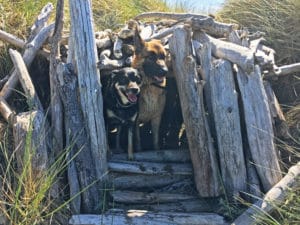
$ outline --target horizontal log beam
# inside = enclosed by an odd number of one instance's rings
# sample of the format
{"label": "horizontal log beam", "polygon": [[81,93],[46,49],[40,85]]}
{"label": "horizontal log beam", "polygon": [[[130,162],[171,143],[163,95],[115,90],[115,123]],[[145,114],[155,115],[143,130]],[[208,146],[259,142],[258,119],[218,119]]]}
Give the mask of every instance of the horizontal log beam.
{"label": "horizontal log beam", "polygon": [[126,211],[118,209],[115,209],[101,215],[73,215],[68,223],[71,225],[100,225],[104,224],[125,225],[160,225],[177,225],[181,224],[214,225],[223,225],[227,224],[222,216],[217,214],[209,213],[201,213],[197,214],[189,213],[178,213],[170,212],[166,213],[162,212],[158,213],[153,213],[142,210],[130,210]]}
{"label": "horizontal log beam", "polygon": [[115,162],[109,161],[108,166],[109,170],[115,172],[130,173],[155,175],[154,174],[168,175],[172,174],[173,175],[190,175],[193,173],[192,168],[193,167],[189,164],[162,163],[140,162],[118,161],[113,161]]}
{"label": "horizontal log beam", "polygon": [[191,18],[197,18],[201,19],[209,17],[207,16],[198,14],[188,13],[176,13],[158,12],[148,12],[137,15],[134,19],[137,20],[153,18],[165,19],[176,20],[183,20]]}
{"label": "horizontal log beam", "polygon": [[0,39],[3,41],[9,42],[8,43],[20,48],[24,48],[26,44],[24,40],[22,40],[17,37],[2,30],[0,30]]}
{"label": "horizontal log beam", "polygon": [[[188,150],[182,149],[184,150],[166,150],[152,151],[136,152],[134,155],[134,159],[137,161],[158,162],[190,162],[190,154]],[[113,154],[110,160],[114,161],[115,160],[127,160],[128,156],[125,152],[124,154]]]}
{"label": "horizontal log beam", "polygon": [[124,203],[129,204],[135,204],[158,203],[162,203],[175,202],[194,199],[197,199],[197,196],[182,194],[162,193],[150,193],[131,191],[113,191],[111,194],[112,197],[114,202]]}

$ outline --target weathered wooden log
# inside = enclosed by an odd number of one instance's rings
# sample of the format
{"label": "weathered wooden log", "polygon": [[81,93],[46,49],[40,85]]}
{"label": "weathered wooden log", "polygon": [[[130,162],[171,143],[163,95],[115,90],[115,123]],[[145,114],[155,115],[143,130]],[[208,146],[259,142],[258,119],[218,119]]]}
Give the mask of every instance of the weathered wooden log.
{"label": "weathered wooden log", "polygon": [[105,37],[101,39],[96,39],[96,44],[97,48],[102,49],[108,48],[112,46],[112,42],[110,38],[111,37],[106,36],[108,37]]}
{"label": "weathered wooden log", "polygon": [[53,159],[60,154],[64,147],[63,145],[64,141],[63,126],[63,111],[62,104],[59,93],[58,89],[57,70],[57,66],[60,58],[59,43],[62,35],[64,14],[64,0],[57,0],[56,11],[55,27],[53,35],[51,39],[51,44],[50,42],[51,47],[50,58],[49,72],[50,88],[50,97],[51,95],[50,102],[51,119],[52,133],[52,137]]}
{"label": "weathered wooden log", "polygon": [[[94,166],[96,170],[97,179],[100,180],[104,178],[107,173],[107,144],[104,121],[103,114],[103,101],[101,91],[100,75],[96,66],[97,60],[97,52],[94,35],[94,31],[92,23],[92,18],[91,1],[79,0],[77,1],[70,1],[70,7],[71,23],[72,35],[74,35],[74,48],[75,64],[78,74],[78,79],[80,94],[80,100],[84,121],[86,121],[86,134],[90,140],[91,144],[92,159],[94,160]],[[99,197],[98,201],[102,202]],[[97,185],[99,187],[98,191],[102,189]]]}
{"label": "weathered wooden log", "polygon": [[220,165],[220,169],[225,190],[228,196],[239,196],[239,192],[246,192],[247,188],[246,181],[246,171],[245,160],[243,150],[243,144],[241,130],[238,101],[232,69],[232,65],[229,61],[219,60],[215,60],[211,68],[209,80],[206,82],[209,82],[211,99],[212,111],[214,120],[218,150]]}
{"label": "weathered wooden log", "polygon": [[101,192],[100,188],[102,187],[99,183],[100,180],[97,173],[94,163],[93,155],[90,148],[90,140],[88,139],[84,120],[78,99],[78,88],[77,77],[73,70],[72,65],[68,64],[67,66],[62,63],[60,63],[57,68],[59,84],[58,90],[64,106],[65,131],[67,143],[70,145],[70,152],[68,157],[69,159],[74,158],[74,163],[69,166],[68,178],[70,189],[71,197],[74,197],[80,193],[80,198],[76,198],[72,203],[72,211],[76,212],[95,213],[100,211],[99,199],[101,199]]}
{"label": "weathered wooden log", "polygon": [[101,215],[73,215],[69,222],[70,225],[98,225],[105,224],[124,225],[128,224],[133,225],[177,225],[181,224],[190,225],[225,225],[226,223],[223,217],[217,214],[209,213],[191,214],[193,213],[170,213],[172,212],[165,213],[161,212],[157,213],[151,213],[146,211],[140,210],[131,210],[127,211],[115,209],[111,211]]}
{"label": "weathered wooden log", "polygon": [[203,102],[203,88],[199,81],[196,69],[196,64],[190,47],[191,41],[191,30],[187,27],[175,29],[173,36],[169,39],[170,51],[172,57],[173,69],[178,89],[181,105],[189,146],[194,172],[195,183],[200,196],[205,197],[210,197],[217,196],[221,193],[220,189],[219,172],[214,149],[213,148],[210,132],[205,113]]}
{"label": "weathered wooden log", "polygon": [[114,43],[113,50],[113,54],[116,59],[118,59],[122,58],[123,54],[122,55],[122,50],[123,40],[117,37]]}
{"label": "weathered wooden log", "polygon": [[235,25],[231,24],[228,24],[217,22],[212,18],[211,17],[208,17],[204,18],[192,18],[187,20],[186,23],[190,24],[192,26],[193,30],[201,30],[206,32],[206,33],[215,37],[225,37],[229,35],[232,32]]}
{"label": "weathered wooden log", "polygon": [[236,67],[237,77],[243,107],[246,130],[247,130],[247,137],[252,158],[256,167],[260,180],[263,186],[263,190],[267,191],[282,178],[279,163],[274,144],[273,138],[274,138],[269,106],[266,94],[264,88],[259,67],[255,65],[255,71],[248,75],[240,68]]}
{"label": "weathered wooden log", "polygon": [[197,18],[201,19],[209,17],[207,16],[198,14],[188,13],[177,13],[159,12],[145,12],[147,13],[142,13],[138,15],[133,19],[137,20],[153,18],[165,19],[174,20],[183,20],[193,18]]}
{"label": "weathered wooden log", "polygon": [[294,63],[296,64],[292,64],[279,67],[277,69],[275,72],[276,75],[278,76],[282,76],[294,73],[300,72],[300,63]]}
{"label": "weathered wooden log", "polygon": [[[30,66],[33,60],[41,46],[43,45],[49,36],[52,32],[54,28],[54,24],[52,24],[42,29],[38,35],[32,40],[29,48],[27,48],[22,56],[26,66]],[[14,89],[18,81],[18,77],[17,72],[15,69],[10,76],[10,77],[3,87],[0,93],[0,96],[6,99],[10,96],[11,93]]]}
{"label": "weathered wooden log", "polygon": [[[131,190],[136,189],[150,189],[163,187],[180,181],[186,178],[188,176],[180,175],[146,175],[141,174],[133,175],[124,175],[118,176],[116,173],[112,179],[113,187],[118,190],[123,189],[127,189]],[[187,175],[190,176],[192,175]]]}
{"label": "weathered wooden log", "polygon": [[[182,149],[184,150],[168,150],[152,151],[136,152],[134,155],[135,162],[136,161],[159,162],[182,162],[182,163],[186,162],[190,162],[190,155],[188,150],[186,149]],[[110,160],[112,161],[117,160],[127,160],[128,156],[129,155],[125,153],[123,154],[113,154]]]}
{"label": "weathered wooden log", "polygon": [[27,42],[30,43],[45,26],[46,28],[47,22],[50,16],[52,11],[54,8],[52,3],[47,3],[42,9],[40,13],[34,23],[30,29],[30,35]]}
{"label": "weathered wooden log", "polygon": [[254,54],[253,50],[236,44],[219,40],[215,38],[209,36],[202,32],[197,31],[199,32],[194,32],[193,38],[197,41],[201,42],[200,43],[208,41],[211,43],[213,56],[218,57],[216,58],[226,59],[240,66],[245,72],[249,73],[253,71],[254,69]]}
{"label": "weathered wooden log", "polygon": [[36,92],[30,76],[28,72],[25,64],[20,53],[15,50],[11,49],[10,48],[9,52],[15,68],[17,72],[20,82],[25,93],[26,99],[27,99],[27,103],[30,109],[38,110],[42,112],[44,111],[42,105]]}
{"label": "weathered wooden log", "polygon": [[15,116],[15,112],[12,111],[12,110],[6,101],[3,97],[0,97],[0,112],[4,119],[10,124],[12,124],[14,116]]}
{"label": "weathered wooden log", "polygon": [[282,110],[278,101],[271,86],[270,82],[266,81],[263,82],[264,86],[268,100],[269,107],[271,115],[272,123],[276,132],[276,136],[280,138],[288,139],[290,137],[289,128]]}
{"label": "weathered wooden log", "polygon": [[99,62],[97,63],[97,67],[101,70],[112,70],[122,68],[124,66],[125,62],[123,59],[115,60],[109,58],[111,52],[108,48],[107,50],[102,51],[99,58]]}
{"label": "weathered wooden log", "polygon": [[13,132],[15,147],[17,162],[18,172],[21,173],[25,162],[24,160],[31,160],[32,178],[37,179],[43,174],[47,173],[48,164],[48,160],[47,139],[47,131],[45,131],[45,118],[43,112],[39,111],[28,111],[30,112],[21,113],[17,115],[14,119]]}
{"label": "weathered wooden log", "polygon": [[181,194],[159,193],[150,193],[131,191],[113,191],[111,194],[112,197],[114,202],[124,203],[129,204],[136,204],[143,203],[141,204],[154,203],[160,203],[175,202],[193,199],[197,199],[197,196]]}
{"label": "weathered wooden log", "polygon": [[9,43],[15,46],[20,48],[24,48],[26,44],[25,41],[22,40],[17,37],[2,30],[0,30],[0,39]]}
{"label": "weathered wooden log", "polygon": [[257,224],[257,217],[264,215],[269,214],[275,210],[282,204],[283,204],[289,194],[293,191],[299,189],[300,185],[300,163],[298,162],[297,164],[291,167],[286,175],[273,187],[267,192],[263,199],[258,201],[254,204],[249,207],[243,214],[233,221],[232,225],[252,225]]}
{"label": "weathered wooden log", "polygon": [[182,201],[178,202],[153,204],[125,204],[115,203],[115,202],[111,205],[109,206],[116,208],[121,208],[126,210],[133,209],[137,209],[146,210],[154,212],[186,212],[190,213],[197,212],[195,213],[204,212],[212,212],[217,213],[221,211],[222,207],[221,203],[220,205],[220,200],[216,198],[211,199],[203,198],[204,199],[199,198],[198,199],[192,200]]}
{"label": "weathered wooden log", "polygon": [[161,39],[166,37],[170,35],[174,32],[174,30],[180,27],[183,27],[183,25],[178,25],[165,29],[161,30],[163,31],[159,31],[159,32],[154,34],[148,38],[143,39],[146,41],[150,41],[152,39]]}
{"label": "weathered wooden log", "polygon": [[123,172],[141,174],[147,174],[151,175],[158,174],[164,175],[162,174],[168,175],[172,174],[181,175],[191,175],[192,173],[192,168],[190,164],[161,163],[142,162],[118,161],[114,161],[116,162],[109,161],[108,166],[109,170],[115,172]]}

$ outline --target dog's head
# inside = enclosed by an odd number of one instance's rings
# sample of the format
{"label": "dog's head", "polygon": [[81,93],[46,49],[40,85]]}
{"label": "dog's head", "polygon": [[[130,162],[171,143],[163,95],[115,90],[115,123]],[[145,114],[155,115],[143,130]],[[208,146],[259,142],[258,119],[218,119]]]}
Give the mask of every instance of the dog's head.
{"label": "dog's head", "polygon": [[133,67],[139,69],[147,77],[151,78],[154,83],[160,84],[165,82],[165,77],[168,71],[166,64],[166,52],[160,40],[156,40],[154,39],[146,43],[141,37],[139,33],[138,29],[136,29],[134,39],[134,43],[135,49],[132,64]]}
{"label": "dog's head", "polygon": [[114,89],[120,104],[125,105],[136,104],[138,100],[138,97],[140,92],[141,78],[139,75],[137,70],[133,68],[129,67],[127,67],[117,70],[113,70],[111,75],[112,83],[111,81],[112,87]]}

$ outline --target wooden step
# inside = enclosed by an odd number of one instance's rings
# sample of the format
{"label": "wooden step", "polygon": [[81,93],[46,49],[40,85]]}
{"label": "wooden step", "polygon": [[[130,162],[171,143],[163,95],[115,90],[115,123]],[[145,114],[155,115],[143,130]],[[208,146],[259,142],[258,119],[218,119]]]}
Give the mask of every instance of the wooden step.
{"label": "wooden step", "polygon": [[113,191],[110,193],[112,197],[114,202],[130,204],[137,204],[158,203],[166,203],[183,201],[188,200],[197,199],[198,197],[194,195],[181,194],[165,193],[150,193],[131,191]]}
{"label": "wooden step", "polygon": [[165,187],[176,183],[185,181],[187,179],[189,180],[189,184],[193,185],[192,176],[188,175],[155,175],[133,174],[125,175],[118,173],[116,173],[111,175],[113,184],[112,185],[114,189],[121,190],[119,189],[124,190],[128,189],[133,190],[145,188],[146,189],[156,189]]}
{"label": "wooden step", "polygon": [[217,214],[209,213],[196,213],[198,214],[190,213],[183,213],[165,212],[155,213],[142,210],[131,210],[127,211],[115,209],[101,215],[73,215],[69,221],[69,225],[103,225],[101,224],[109,225],[107,224],[116,225],[224,225],[228,224],[223,217]]}
{"label": "wooden step", "polygon": [[139,174],[160,175],[192,175],[193,171],[192,169],[192,165],[189,163],[182,164],[168,163],[160,163],[148,162],[126,161],[109,161],[108,163],[108,167],[110,171],[114,172],[131,173]]}
{"label": "wooden step", "polygon": [[[134,153],[134,159],[135,161],[156,162],[179,162],[183,163],[190,162],[190,154],[188,150],[189,149],[184,149],[180,150],[164,150],[150,151],[138,152]],[[129,154],[125,153],[121,153],[123,154],[113,154],[110,159],[111,161],[120,160],[127,160]]]}

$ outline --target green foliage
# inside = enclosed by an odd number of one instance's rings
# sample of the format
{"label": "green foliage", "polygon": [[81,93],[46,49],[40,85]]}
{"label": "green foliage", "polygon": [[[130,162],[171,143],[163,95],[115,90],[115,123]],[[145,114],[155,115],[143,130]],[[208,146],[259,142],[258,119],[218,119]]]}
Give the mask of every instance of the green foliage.
{"label": "green foliage", "polygon": [[278,64],[285,64],[294,63],[300,61],[300,12],[300,0],[227,0],[224,5],[224,6],[218,13],[218,15],[223,21],[240,24],[241,26],[246,27],[251,31],[262,31],[266,33],[266,39],[269,45],[275,49],[277,58],[276,60]]}

